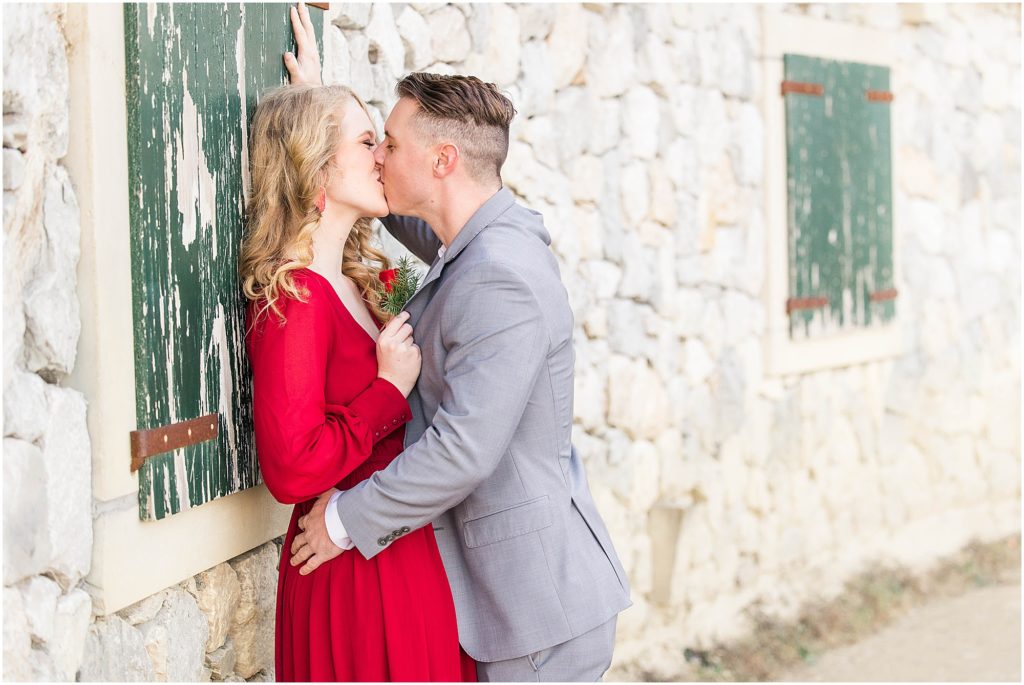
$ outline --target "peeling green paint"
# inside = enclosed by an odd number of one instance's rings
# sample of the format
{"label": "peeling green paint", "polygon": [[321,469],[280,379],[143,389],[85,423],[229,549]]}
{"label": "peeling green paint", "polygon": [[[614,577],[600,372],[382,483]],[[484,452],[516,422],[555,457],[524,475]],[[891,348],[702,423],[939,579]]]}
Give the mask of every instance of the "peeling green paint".
{"label": "peeling green paint", "polygon": [[[141,519],[158,519],[252,486],[261,481],[252,438],[251,383],[244,348],[244,302],[237,282],[237,261],[243,225],[243,180],[248,180],[247,127],[260,92],[286,81],[281,54],[293,48],[287,4],[148,4],[126,4],[125,11],[133,317],[135,324],[136,415],[138,429],[155,428],[217,411],[220,423],[218,439],[149,458],[140,471],[139,510]],[[311,18],[322,36],[323,13],[313,10]]]}

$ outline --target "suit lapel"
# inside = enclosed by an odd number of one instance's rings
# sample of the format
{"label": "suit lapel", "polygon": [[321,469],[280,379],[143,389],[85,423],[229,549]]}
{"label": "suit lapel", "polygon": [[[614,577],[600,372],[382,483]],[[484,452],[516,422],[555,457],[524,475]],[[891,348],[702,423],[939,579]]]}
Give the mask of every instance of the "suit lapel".
{"label": "suit lapel", "polygon": [[407,303],[404,309],[410,314],[409,323],[415,328],[420,316],[430,301],[437,281],[440,277],[445,266],[457,257],[468,244],[485,228],[513,205],[514,199],[510,191],[502,187],[474,213],[442,256],[435,259],[420,286]]}
{"label": "suit lapel", "polygon": [[430,299],[430,295],[427,293],[433,291],[435,281],[439,278],[444,266],[444,260],[439,257],[434,261],[421,284],[407,303],[404,309],[410,314],[410,318],[409,323],[415,328],[417,322]]}

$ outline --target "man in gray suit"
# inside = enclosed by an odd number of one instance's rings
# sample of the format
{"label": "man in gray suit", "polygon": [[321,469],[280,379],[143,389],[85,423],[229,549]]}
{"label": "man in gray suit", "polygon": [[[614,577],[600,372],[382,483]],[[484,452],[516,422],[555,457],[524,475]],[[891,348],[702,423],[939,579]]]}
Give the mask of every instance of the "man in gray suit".
{"label": "man in gray suit", "polygon": [[[430,267],[421,287],[405,307],[422,353],[422,374],[408,399],[414,416],[406,430],[405,450],[392,464],[349,491],[324,495],[300,524],[304,530],[294,543],[292,564],[304,563],[305,574],[352,546],[370,559],[405,533],[431,523],[452,589],[462,647],[477,661],[480,681],[598,681],[611,663],[617,614],[630,605],[627,579],[590,494],[580,457],[571,443],[573,408],[573,317],[541,215],[519,205],[501,182],[500,171],[507,153],[512,103],[493,86],[473,77],[410,74],[397,85],[399,100],[385,124],[385,139],[375,152],[391,213],[384,221],[387,230]],[[286,59],[293,82],[319,82],[319,58],[314,72]]]}

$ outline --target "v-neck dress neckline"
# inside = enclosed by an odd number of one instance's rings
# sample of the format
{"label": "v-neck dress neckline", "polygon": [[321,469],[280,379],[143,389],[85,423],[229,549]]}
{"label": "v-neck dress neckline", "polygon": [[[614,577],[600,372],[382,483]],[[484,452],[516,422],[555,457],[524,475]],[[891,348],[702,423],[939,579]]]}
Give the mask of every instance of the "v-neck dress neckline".
{"label": "v-neck dress neckline", "polygon": [[[306,267],[303,271],[306,271],[322,281],[333,296],[337,304],[345,313],[349,321],[357,327],[366,337],[372,344],[376,345],[376,341],[373,337],[359,322],[345,304],[331,282],[324,276]],[[382,324],[377,318],[371,310],[367,307],[367,312],[371,317],[378,329],[378,335],[382,328]],[[364,305],[365,307],[365,299],[360,298]]]}

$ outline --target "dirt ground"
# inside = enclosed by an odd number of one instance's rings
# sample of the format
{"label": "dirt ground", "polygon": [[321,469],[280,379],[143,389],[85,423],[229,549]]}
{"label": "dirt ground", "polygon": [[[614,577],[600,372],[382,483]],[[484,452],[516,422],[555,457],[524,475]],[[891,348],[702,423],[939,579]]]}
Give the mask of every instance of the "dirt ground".
{"label": "dirt ground", "polygon": [[973,589],[958,597],[938,599],[915,608],[879,632],[854,644],[829,650],[810,663],[783,672],[775,679],[782,681],[969,681],[977,682],[1021,681],[1021,585],[1018,577],[1017,582]]}
{"label": "dirt ground", "polygon": [[[759,682],[1000,681],[1021,681],[1021,538],[1016,535],[999,540],[971,543],[923,573],[896,566],[873,566],[847,581],[841,594],[828,600],[808,602],[797,619],[781,622],[751,607],[754,629],[745,638],[704,651],[686,649],[689,670],[670,679],[709,682]],[[639,680],[664,680],[663,674],[643,672]]]}

